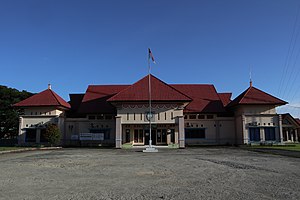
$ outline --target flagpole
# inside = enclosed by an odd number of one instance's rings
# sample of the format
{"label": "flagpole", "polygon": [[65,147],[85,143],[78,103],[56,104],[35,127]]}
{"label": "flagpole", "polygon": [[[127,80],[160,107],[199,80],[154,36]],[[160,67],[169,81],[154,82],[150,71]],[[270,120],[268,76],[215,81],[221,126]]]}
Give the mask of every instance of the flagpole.
{"label": "flagpole", "polygon": [[148,56],[148,73],[149,89],[149,116],[148,114],[149,122],[149,132],[150,136],[149,141],[149,147],[152,148],[152,134],[151,121],[152,117],[151,108],[151,74],[150,59],[150,53]]}

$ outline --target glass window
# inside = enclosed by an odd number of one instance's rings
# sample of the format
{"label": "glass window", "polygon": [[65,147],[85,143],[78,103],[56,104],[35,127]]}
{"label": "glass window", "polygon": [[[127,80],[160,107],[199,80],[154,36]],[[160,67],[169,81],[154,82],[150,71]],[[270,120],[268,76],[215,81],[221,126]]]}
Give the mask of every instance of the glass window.
{"label": "glass window", "polygon": [[198,115],[198,119],[205,119],[205,115]]}
{"label": "glass window", "polygon": [[260,141],[260,128],[249,128],[249,137],[250,141]]}
{"label": "glass window", "polygon": [[196,115],[189,115],[189,119],[196,119]]}
{"label": "glass window", "polygon": [[91,115],[89,116],[88,117],[89,120],[94,120],[95,118],[95,116]]}
{"label": "glass window", "polygon": [[215,117],[212,115],[207,115],[207,119],[213,119]]}
{"label": "glass window", "polygon": [[269,128],[264,128],[265,136],[265,140],[268,141],[275,141],[276,140],[275,137],[275,128],[271,127],[267,127]]}
{"label": "glass window", "polygon": [[185,129],[185,137],[189,139],[204,139],[205,137],[205,129],[201,128],[188,128],[190,129]]}
{"label": "glass window", "polygon": [[99,115],[98,114],[97,119],[102,120],[104,119],[104,115]]}
{"label": "glass window", "polygon": [[28,142],[36,142],[36,129],[26,129],[26,136],[25,141]]}

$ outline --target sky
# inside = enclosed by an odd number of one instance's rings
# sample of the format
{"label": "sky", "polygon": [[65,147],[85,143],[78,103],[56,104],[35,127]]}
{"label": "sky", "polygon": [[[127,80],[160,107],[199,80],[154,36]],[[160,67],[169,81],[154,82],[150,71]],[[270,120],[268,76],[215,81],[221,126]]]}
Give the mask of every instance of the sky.
{"label": "sky", "polygon": [[134,0],[0,0],[0,66],[1,72],[0,85],[36,93],[47,89],[48,82],[52,84],[52,89],[67,101],[70,93],[84,93],[88,86],[92,84],[132,84],[148,74],[147,62],[148,52],[150,47],[157,63],[150,66],[152,74],[167,83],[181,83],[214,84],[218,92],[233,92],[233,99],[249,87],[250,71],[254,86],[290,103],[277,111],[281,113],[289,112],[296,117],[300,117],[300,49],[300,0],[294,0]]}

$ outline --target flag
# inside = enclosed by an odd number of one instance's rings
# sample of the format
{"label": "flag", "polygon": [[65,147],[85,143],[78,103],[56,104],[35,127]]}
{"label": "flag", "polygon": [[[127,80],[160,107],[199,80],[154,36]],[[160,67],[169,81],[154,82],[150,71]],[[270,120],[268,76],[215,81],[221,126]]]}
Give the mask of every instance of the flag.
{"label": "flag", "polygon": [[148,49],[149,55],[148,59],[150,59],[150,57],[155,65],[156,63],[154,57],[149,47]]}

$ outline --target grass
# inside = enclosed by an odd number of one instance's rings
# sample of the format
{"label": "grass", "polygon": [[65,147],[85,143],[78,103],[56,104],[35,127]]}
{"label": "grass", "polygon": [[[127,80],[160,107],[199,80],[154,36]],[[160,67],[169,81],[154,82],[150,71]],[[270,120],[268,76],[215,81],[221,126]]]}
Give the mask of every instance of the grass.
{"label": "grass", "polygon": [[15,150],[24,149],[24,147],[0,147],[0,151],[4,151]]}
{"label": "grass", "polygon": [[300,151],[300,144],[289,144],[285,145],[277,145],[269,146],[265,146],[261,145],[263,146],[257,145],[258,146],[253,146],[250,148],[263,149],[274,149],[283,150],[296,151]]}

